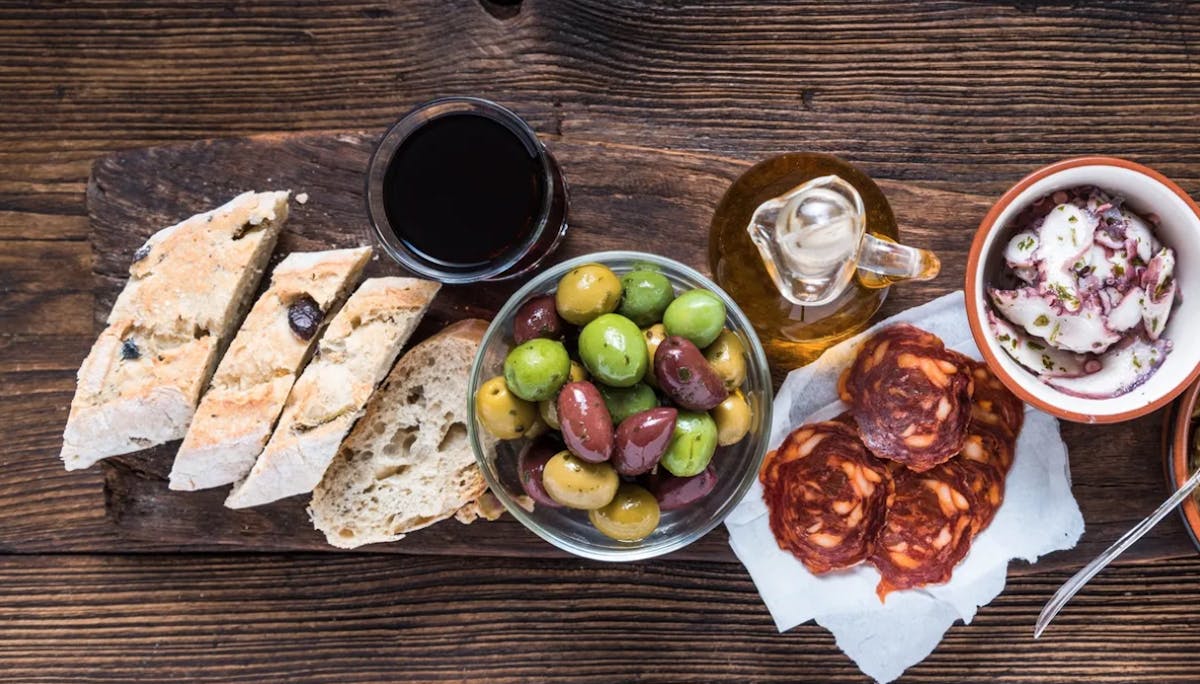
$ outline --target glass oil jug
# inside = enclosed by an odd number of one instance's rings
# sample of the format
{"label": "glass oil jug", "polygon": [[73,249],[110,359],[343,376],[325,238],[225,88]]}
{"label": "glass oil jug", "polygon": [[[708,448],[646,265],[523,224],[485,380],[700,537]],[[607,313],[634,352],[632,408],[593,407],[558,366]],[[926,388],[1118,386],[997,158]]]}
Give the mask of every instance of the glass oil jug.
{"label": "glass oil jug", "polygon": [[709,246],[710,267],[718,284],[736,300],[755,327],[771,363],[777,370],[788,370],[815,360],[825,349],[865,328],[885,299],[889,285],[905,280],[927,280],[936,277],[941,265],[933,252],[899,245],[896,221],[883,193],[869,177],[837,156],[813,153],[793,153],[772,158],[755,165],[733,183],[720,202],[713,218]]}

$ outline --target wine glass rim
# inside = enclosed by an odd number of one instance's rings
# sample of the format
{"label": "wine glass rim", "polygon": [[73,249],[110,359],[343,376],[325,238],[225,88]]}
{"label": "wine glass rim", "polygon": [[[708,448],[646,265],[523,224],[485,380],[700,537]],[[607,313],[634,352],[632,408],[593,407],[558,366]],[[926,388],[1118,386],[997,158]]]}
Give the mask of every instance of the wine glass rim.
{"label": "wine glass rim", "polygon": [[[493,101],[471,96],[446,96],[427,101],[414,107],[393,123],[380,139],[369,158],[365,184],[365,196],[369,221],[384,252],[404,268],[421,276],[449,284],[466,284],[501,277],[518,264],[535,246],[547,230],[558,230],[558,226],[549,226],[555,188],[555,166],[550,160],[548,152],[533,129],[515,112]],[[459,114],[477,114],[504,126],[535,156],[544,189],[534,228],[520,244],[510,249],[504,257],[475,268],[454,269],[438,267],[406,245],[398,237],[384,208],[383,185],[386,172],[394,155],[411,135],[434,120]]]}

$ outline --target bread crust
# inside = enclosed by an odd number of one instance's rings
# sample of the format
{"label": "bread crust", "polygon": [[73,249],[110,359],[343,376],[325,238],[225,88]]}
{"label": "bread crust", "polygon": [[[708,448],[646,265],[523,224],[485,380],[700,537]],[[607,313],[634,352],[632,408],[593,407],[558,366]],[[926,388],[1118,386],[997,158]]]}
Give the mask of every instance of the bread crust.
{"label": "bread crust", "polygon": [[[494,515],[495,509],[475,504],[486,493],[486,484],[465,436],[468,372],[488,325],[484,320],[468,319],[451,325],[413,348],[397,363],[342,446],[313,495],[309,513],[315,527],[324,533],[330,545],[346,548],[401,539],[405,534],[454,516],[466,523],[481,515]],[[450,372],[456,383],[442,377]]]}
{"label": "bread crust", "polygon": [[312,299],[324,314],[323,323],[334,317],[352,287],[357,283],[372,253],[370,246],[359,248],[290,254],[275,267],[269,288],[256,302],[218,366],[209,390],[205,393],[175,459],[168,484],[172,490],[198,490],[232,483],[246,476],[270,436],[296,378],[310,355],[324,325],[306,340],[291,329],[289,307],[302,298]]}
{"label": "bread crust", "polygon": [[67,470],[83,469],[108,456],[132,452],[184,436],[201,393],[259,281],[288,213],[287,191],[243,193],[222,206],[156,232],[134,255],[129,278],[107,319],[107,325],[81,366],[60,455]]}
{"label": "bread crust", "polygon": [[335,316],[320,341],[318,354],[296,381],[271,438],[244,480],[235,485],[225,503],[232,508],[250,507],[311,491],[320,481],[342,441],[360,415],[379,382],[383,379],[441,286],[437,283],[413,278],[374,278],[364,282]]}

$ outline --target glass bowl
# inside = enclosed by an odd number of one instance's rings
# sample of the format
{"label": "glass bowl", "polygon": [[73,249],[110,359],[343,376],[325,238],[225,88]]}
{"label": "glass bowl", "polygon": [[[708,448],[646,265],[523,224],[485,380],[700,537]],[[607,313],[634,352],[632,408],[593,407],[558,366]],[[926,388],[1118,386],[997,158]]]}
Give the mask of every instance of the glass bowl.
{"label": "glass bowl", "polygon": [[[771,425],[772,381],[762,346],[748,320],[730,297],[703,274],[679,262],[656,255],[630,251],[611,251],[591,254],[565,261],[541,272],[510,298],[489,326],[475,360],[470,378],[469,437],[478,463],[492,492],[513,517],[546,541],[577,556],[603,561],[631,561],[656,557],[684,547],[711,531],[728,515],[753,483],[765,454]],[[560,278],[569,270],[588,263],[601,263],[620,275],[635,269],[635,265],[649,265],[663,273],[678,292],[699,288],[709,290],[722,299],[727,309],[726,326],[741,338],[747,351],[747,378],[741,388],[751,406],[754,420],[746,437],[736,444],[718,448],[711,462],[718,478],[714,490],[693,505],[663,513],[656,531],[638,542],[622,542],[605,537],[589,523],[586,512],[538,505],[527,511],[518,500],[528,503],[517,477],[517,458],[528,439],[496,441],[485,433],[476,416],[473,397],[483,382],[502,373],[503,361],[513,345],[512,320],[518,307],[529,298],[554,292]]]}

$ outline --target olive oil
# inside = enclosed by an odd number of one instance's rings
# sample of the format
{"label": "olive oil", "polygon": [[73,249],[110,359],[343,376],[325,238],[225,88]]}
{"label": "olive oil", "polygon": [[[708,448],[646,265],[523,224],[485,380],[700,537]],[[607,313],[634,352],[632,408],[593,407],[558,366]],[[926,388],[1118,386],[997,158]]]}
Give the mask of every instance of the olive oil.
{"label": "olive oil", "polygon": [[[900,279],[859,269],[833,301],[816,306],[798,305],[783,295],[765,266],[763,257],[747,229],[760,206],[811,180],[834,175],[851,185],[861,198],[866,234],[894,243],[898,236],[896,221],[884,194],[870,178],[849,163],[830,155],[811,153],[793,153],[768,159],[751,168],[733,183],[720,202],[712,220],[709,245],[709,264],[717,283],[738,303],[755,327],[771,364],[778,369],[786,370],[810,363],[829,347],[865,329],[886,298],[887,287]],[[926,277],[936,274],[937,264],[934,258],[931,271]]]}

